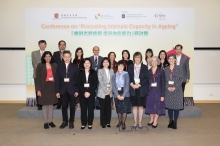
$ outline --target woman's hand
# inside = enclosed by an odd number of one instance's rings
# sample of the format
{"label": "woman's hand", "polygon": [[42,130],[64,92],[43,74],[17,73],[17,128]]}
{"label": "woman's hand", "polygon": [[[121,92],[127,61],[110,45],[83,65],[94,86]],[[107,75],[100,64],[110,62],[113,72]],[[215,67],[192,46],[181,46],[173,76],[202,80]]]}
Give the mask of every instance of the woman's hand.
{"label": "woman's hand", "polygon": [[90,93],[89,92],[85,92],[84,96],[87,98],[91,97],[90,96]]}
{"label": "woman's hand", "polygon": [[37,94],[37,96],[41,97],[41,91],[38,91]]}
{"label": "woman's hand", "polygon": [[57,93],[56,96],[58,98],[60,98],[60,93]]}

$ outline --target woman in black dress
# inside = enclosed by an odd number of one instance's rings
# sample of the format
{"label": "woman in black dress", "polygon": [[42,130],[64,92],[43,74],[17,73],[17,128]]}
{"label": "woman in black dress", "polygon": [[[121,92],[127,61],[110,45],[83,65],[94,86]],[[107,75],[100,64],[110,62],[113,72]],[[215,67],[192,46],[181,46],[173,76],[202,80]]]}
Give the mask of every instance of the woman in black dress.
{"label": "woman in black dress", "polygon": [[159,63],[158,67],[164,70],[165,67],[169,66],[169,63],[167,59],[167,55],[165,50],[161,50],[159,53],[158,57],[160,60],[160,65]]}
{"label": "woman in black dress", "polygon": [[[78,69],[81,70],[83,69],[83,65],[84,61],[83,56],[83,49],[80,47],[78,47],[75,52],[75,57],[73,61],[73,63],[77,65]],[[80,110],[80,101],[78,96],[76,99],[77,110]]]}
{"label": "woman in black dress", "polygon": [[[148,70],[147,66],[141,63],[142,61],[142,54],[139,52],[135,52],[133,56],[134,64],[130,65],[128,69],[128,71],[130,78],[130,90],[131,101],[134,119],[134,123],[133,128],[136,128],[138,124],[139,129],[143,129],[142,122],[142,118],[144,110],[145,104],[146,103],[145,101],[148,94]],[[139,122],[137,125],[137,116],[139,110]]]}
{"label": "woman in black dress", "polygon": [[128,73],[126,71],[122,71],[124,70],[124,63],[122,59],[120,62],[119,60],[117,67],[118,71],[116,72],[112,78],[112,89],[115,96],[116,110],[116,111],[118,115],[119,122],[117,126],[118,128],[122,126],[122,129],[125,130],[126,128],[125,123],[127,116],[128,113],[131,113],[130,95],[129,91],[130,81]]}
{"label": "woman in black dress", "polygon": [[132,62],[134,61],[130,60],[130,52],[127,50],[123,50],[122,53],[122,59],[124,63],[124,71],[128,71],[129,64],[130,65],[134,63]]}

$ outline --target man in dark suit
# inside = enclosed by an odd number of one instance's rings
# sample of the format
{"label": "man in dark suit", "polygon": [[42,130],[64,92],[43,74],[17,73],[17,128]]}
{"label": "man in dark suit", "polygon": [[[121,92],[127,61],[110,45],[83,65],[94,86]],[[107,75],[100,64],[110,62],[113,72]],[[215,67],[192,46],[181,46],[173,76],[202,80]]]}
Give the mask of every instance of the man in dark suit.
{"label": "man in dark suit", "polygon": [[67,126],[68,126],[68,114],[67,110],[68,106],[68,101],[70,105],[70,111],[69,128],[72,129],[74,128],[74,123],[73,125],[75,114],[75,102],[76,98],[78,95],[77,81],[78,69],[76,65],[71,63],[71,52],[69,51],[65,51],[64,50],[63,55],[64,62],[58,65],[55,80],[56,94],[57,98],[61,98],[62,110],[63,122],[60,127],[61,130]]}
{"label": "man in dark suit", "polygon": [[[98,70],[99,69],[100,69],[101,62],[103,58],[104,57],[99,56],[100,48],[98,46],[94,46],[93,49],[93,53],[94,55],[90,57],[90,59],[92,63],[92,69],[96,70],[97,72]],[[99,99],[96,97],[95,104],[93,105],[97,108],[95,109],[100,109]]]}
{"label": "man in dark suit", "polygon": [[[35,91],[36,89],[36,70],[38,63],[41,63],[41,57],[45,51],[45,49],[47,45],[46,41],[44,40],[40,40],[38,43],[38,45],[40,49],[36,51],[33,51],[31,54],[32,60],[33,72],[33,76],[35,84]],[[38,100],[37,91],[36,94],[36,98],[38,110],[42,110],[42,105],[40,105],[38,104]]]}
{"label": "man in dark suit", "polygon": [[[189,65],[189,61],[188,57],[187,57],[183,55],[182,56],[182,52],[183,46],[179,44],[175,46],[176,58],[176,64],[180,66],[182,68],[183,74],[183,78],[182,89],[184,93],[185,89],[185,85],[189,82],[190,78],[190,72]],[[183,104],[184,106],[184,103]]]}
{"label": "man in dark suit", "polygon": [[[64,62],[63,57],[63,52],[66,48],[66,42],[64,40],[60,40],[62,41],[59,41],[58,45],[59,49],[59,51],[54,52],[52,58],[53,62],[57,64],[58,65],[63,62]],[[62,100],[58,99],[57,107],[55,108],[60,109],[61,107],[61,101]]]}

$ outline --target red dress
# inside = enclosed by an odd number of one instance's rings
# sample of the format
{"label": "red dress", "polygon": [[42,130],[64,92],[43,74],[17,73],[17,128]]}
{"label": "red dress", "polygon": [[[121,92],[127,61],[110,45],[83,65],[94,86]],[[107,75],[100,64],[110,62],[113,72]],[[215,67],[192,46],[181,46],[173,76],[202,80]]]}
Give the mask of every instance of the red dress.
{"label": "red dress", "polygon": [[54,82],[54,77],[52,71],[52,69],[47,69],[47,71],[46,82],[50,82],[48,81],[53,82]]}

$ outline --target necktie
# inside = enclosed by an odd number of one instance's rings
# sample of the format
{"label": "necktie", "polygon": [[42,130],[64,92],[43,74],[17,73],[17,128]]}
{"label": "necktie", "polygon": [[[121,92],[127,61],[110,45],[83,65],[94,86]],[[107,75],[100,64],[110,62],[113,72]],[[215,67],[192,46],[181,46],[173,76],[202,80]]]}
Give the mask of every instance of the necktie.
{"label": "necktie", "polygon": [[97,66],[97,57],[95,57],[95,63]]}

